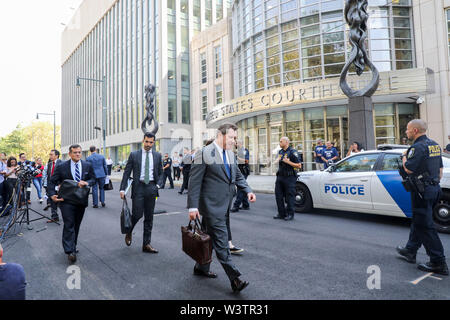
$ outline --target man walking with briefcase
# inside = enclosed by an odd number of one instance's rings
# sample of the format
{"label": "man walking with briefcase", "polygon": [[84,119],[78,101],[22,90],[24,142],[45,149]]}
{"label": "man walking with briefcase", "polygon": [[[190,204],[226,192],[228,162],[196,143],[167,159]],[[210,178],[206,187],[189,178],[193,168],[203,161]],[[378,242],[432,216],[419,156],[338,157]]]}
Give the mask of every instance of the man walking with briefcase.
{"label": "man walking with briefcase", "polygon": [[[234,155],[231,151],[235,144],[235,139],[237,135],[237,127],[232,124],[223,124],[218,128],[215,141],[196,153],[194,162],[191,168],[188,189],[188,198],[189,216],[191,221],[203,215],[202,222],[211,238],[213,247],[216,252],[217,257],[228,277],[233,291],[242,291],[249,283],[238,278],[242,275],[232,261],[228,241],[228,233],[226,223],[226,216],[230,210],[237,187],[244,190],[250,202],[254,202],[256,198],[236,164]],[[194,274],[211,278],[218,276],[210,270],[210,262],[201,265],[197,263],[194,268]]]}
{"label": "man walking with briefcase", "polygon": [[[85,210],[88,204],[89,189],[86,189],[84,199],[79,199],[77,192],[69,189],[66,196],[59,199],[56,189],[66,180],[75,181],[79,188],[87,188],[95,184],[95,175],[92,167],[89,162],[81,160],[82,152],[81,146],[77,145],[73,145],[69,147],[69,155],[71,159],[55,167],[54,174],[52,175],[48,184],[48,193],[53,201],[60,204],[64,224],[62,241],[64,250],[67,255],[70,262],[74,263],[76,260],[78,234]],[[58,191],[60,194],[63,190],[59,189]]]}

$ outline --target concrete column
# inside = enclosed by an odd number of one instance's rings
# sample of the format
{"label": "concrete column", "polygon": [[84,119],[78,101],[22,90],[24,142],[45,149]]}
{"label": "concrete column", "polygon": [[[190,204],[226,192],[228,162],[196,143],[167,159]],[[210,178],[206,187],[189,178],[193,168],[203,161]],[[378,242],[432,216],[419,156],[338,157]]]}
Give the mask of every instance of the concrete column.
{"label": "concrete column", "polygon": [[363,96],[364,97],[353,97],[349,98],[349,145],[354,141],[361,142],[365,150],[371,150],[376,148],[375,143],[374,127],[373,118],[373,105],[372,98]]}

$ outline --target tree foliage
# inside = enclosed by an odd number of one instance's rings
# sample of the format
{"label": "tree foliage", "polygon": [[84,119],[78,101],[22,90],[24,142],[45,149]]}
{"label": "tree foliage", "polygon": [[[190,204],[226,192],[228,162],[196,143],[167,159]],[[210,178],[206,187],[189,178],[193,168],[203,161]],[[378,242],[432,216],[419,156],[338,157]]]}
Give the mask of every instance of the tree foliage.
{"label": "tree foliage", "polygon": [[[0,139],[0,152],[5,152],[9,158],[9,156],[13,156],[17,157],[20,153],[25,152],[28,160],[34,160],[39,157],[43,159],[43,163],[47,161],[50,150],[52,150],[54,145],[53,141],[53,124],[49,122],[39,121],[33,121],[30,125],[23,127],[19,124],[11,133]],[[60,127],[56,126],[56,149],[60,151]]]}

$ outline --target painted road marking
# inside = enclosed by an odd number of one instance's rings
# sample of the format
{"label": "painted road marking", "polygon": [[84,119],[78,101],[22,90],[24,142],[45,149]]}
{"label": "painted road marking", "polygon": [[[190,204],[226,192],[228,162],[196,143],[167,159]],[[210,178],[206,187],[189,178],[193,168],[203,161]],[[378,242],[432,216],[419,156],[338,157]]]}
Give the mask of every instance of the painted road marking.
{"label": "painted road marking", "polygon": [[411,283],[415,285],[416,285],[423,280],[429,277],[434,279],[441,280],[443,279],[433,276],[433,273],[427,273],[427,274],[410,282]]}

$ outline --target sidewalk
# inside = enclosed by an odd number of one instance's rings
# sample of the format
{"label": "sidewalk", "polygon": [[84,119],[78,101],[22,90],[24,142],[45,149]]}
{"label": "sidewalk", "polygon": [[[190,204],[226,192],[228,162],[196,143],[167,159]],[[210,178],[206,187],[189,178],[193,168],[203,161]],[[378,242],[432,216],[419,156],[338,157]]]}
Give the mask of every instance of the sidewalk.
{"label": "sidewalk", "polygon": [[[247,180],[248,183],[255,193],[260,193],[273,194],[274,192],[276,176],[251,175],[250,175]],[[120,182],[122,178],[123,171],[119,172],[112,172],[111,179],[114,182]],[[182,180],[178,181],[174,181],[174,185],[181,188]]]}

